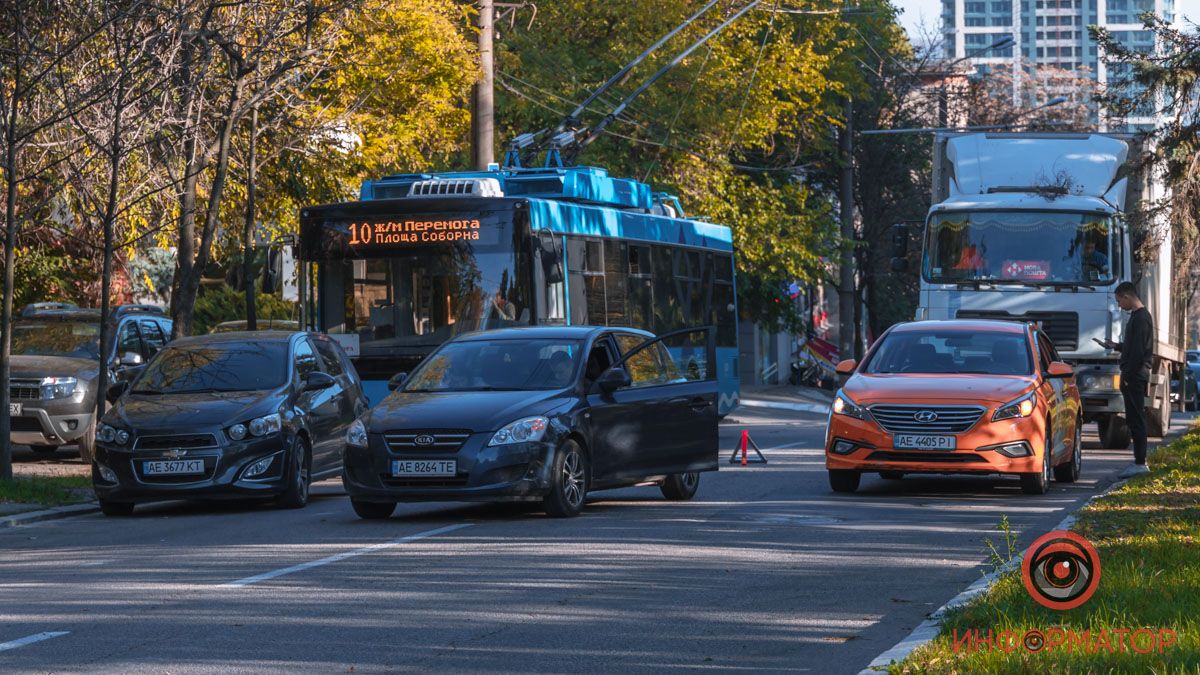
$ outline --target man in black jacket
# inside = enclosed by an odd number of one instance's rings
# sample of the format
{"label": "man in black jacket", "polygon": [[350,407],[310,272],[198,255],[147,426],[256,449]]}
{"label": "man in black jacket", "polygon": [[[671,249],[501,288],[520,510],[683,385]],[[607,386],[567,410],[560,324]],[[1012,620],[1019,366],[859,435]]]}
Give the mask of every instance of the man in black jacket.
{"label": "man in black jacket", "polygon": [[1135,285],[1127,281],[1118,285],[1115,292],[1116,299],[1121,309],[1131,313],[1121,343],[1106,341],[1105,346],[1120,351],[1120,388],[1124,398],[1125,415],[1133,441],[1135,469],[1131,473],[1146,472],[1147,436],[1145,398],[1152,367],[1154,343],[1154,327],[1152,317],[1138,296]]}

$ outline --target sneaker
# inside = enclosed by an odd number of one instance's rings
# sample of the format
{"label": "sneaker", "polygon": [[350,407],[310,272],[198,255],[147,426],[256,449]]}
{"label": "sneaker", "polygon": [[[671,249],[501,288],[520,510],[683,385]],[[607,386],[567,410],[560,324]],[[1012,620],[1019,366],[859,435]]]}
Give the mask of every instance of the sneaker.
{"label": "sneaker", "polygon": [[1122,471],[1119,477],[1122,478],[1130,478],[1137,475],[1146,474],[1150,473],[1150,467],[1146,464],[1138,464],[1131,464]]}

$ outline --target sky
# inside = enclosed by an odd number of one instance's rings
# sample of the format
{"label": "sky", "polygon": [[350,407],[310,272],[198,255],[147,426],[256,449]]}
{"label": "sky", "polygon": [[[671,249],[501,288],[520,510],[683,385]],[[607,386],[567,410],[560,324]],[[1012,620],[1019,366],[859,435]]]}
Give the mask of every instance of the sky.
{"label": "sky", "polygon": [[[935,31],[938,26],[941,9],[941,0],[892,0],[903,12],[899,18],[911,37],[915,40],[922,34],[921,27],[924,26],[926,31]],[[1175,0],[1177,19],[1185,17],[1196,23],[1200,23],[1200,0]]]}

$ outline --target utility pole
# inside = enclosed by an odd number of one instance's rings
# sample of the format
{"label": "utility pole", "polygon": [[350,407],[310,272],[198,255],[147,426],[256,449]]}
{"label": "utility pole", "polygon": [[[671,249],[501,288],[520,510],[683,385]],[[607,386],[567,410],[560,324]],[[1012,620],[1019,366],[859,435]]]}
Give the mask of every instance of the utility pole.
{"label": "utility pole", "polygon": [[839,262],[839,356],[843,359],[854,358],[856,328],[855,315],[855,272],[854,267],[856,239],[854,228],[854,176],[852,135],[853,131],[853,105],[851,99],[847,99],[845,110],[845,124],[839,138],[839,154],[842,163],[840,185],[840,230],[842,245]]}
{"label": "utility pole", "polygon": [[481,76],[474,89],[473,138],[473,159],[476,170],[486,170],[489,164],[495,162],[494,142],[494,0],[479,0],[478,33],[478,47],[480,62]]}
{"label": "utility pole", "polygon": [[256,138],[258,131],[258,108],[256,104],[252,110],[249,122],[249,148],[248,152],[246,208],[242,240],[243,248],[243,282],[245,286],[246,318],[246,331],[257,331],[256,286],[253,271],[254,254],[253,235],[256,213],[256,181],[257,175]]}

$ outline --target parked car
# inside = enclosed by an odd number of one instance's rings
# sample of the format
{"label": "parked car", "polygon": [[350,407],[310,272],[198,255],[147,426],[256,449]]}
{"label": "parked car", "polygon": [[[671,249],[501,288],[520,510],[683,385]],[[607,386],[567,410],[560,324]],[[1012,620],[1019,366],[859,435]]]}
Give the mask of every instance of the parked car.
{"label": "parked car", "polygon": [[[31,446],[36,453],[51,455],[62,445],[77,444],[81,460],[91,464],[94,453],[96,397],[98,392],[100,311],[80,308],[64,303],[35,303],[24,308],[12,327],[12,350],[9,411],[12,443]],[[107,356],[111,383],[129,376],[170,339],[172,324],[160,308],[143,305],[122,305],[114,308],[109,319],[109,331],[114,338]]]}
{"label": "parked car", "polygon": [[[393,393],[351,426],[346,442],[344,483],[356,512],[363,518],[387,518],[399,501],[462,500],[540,502],[551,516],[577,516],[589,491],[655,482],[668,499],[691,499],[699,485],[699,472],[717,470],[717,389],[709,330],[681,332],[658,338],[644,331],[585,326],[516,328],[465,334],[450,340],[424,360],[410,376],[402,373],[392,379]],[[668,349],[669,339],[686,345]]]}
{"label": "parked car", "polygon": [[351,423],[368,408],[357,373],[337,344],[326,336],[302,332],[267,332],[220,333],[181,339],[164,348],[133,383],[119,383],[111,393],[115,403],[98,426],[93,485],[105,515],[130,515],[137,503],[177,499],[270,498],[286,509],[306,506],[310,482],[340,474],[342,466],[342,442]]}
{"label": "parked car", "polygon": [[964,473],[1017,475],[1026,494],[1044,494],[1052,478],[1073,483],[1082,469],[1081,406],[1072,368],[1060,360],[1052,342],[1035,326],[1015,322],[978,320],[949,320],[898,324],[883,334],[859,364],[853,360],[841,361],[837,371],[850,376],[833,401],[826,434],[826,464],[833,491],[852,492],[858,488],[862,472],[878,472],[886,479],[900,478],[907,473]]}
{"label": "parked car", "polygon": [[[272,330],[299,331],[301,327],[299,322],[294,320],[274,319],[258,319],[256,322],[256,330]],[[211,329],[210,333],[235,332],[247,331],[248,322],[245,320],[237,320],[235,321],[228,321],[219,323]]]}
{"label": "parked car", "polygon": [[[1191,353],[1189,352],[1189,361],[1178,373],[1174,373],[1170,383],[1170,396],[1171,402],[1184,411],[1195,411],[1200,409],[1200,372],[1200,362],[1191,361]],[[1180,386],[1179,375],[1183,375],[1184,381],[1183,389]]]}

